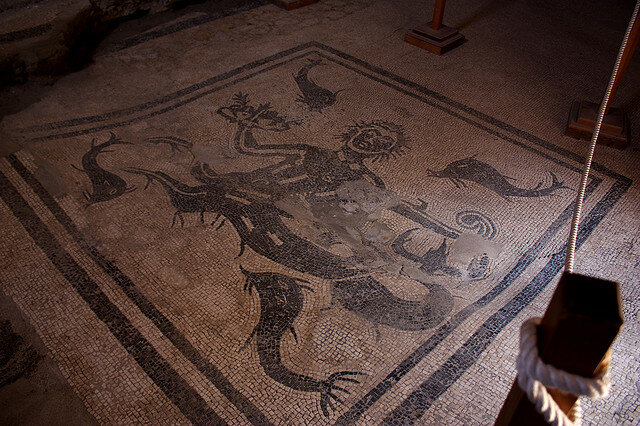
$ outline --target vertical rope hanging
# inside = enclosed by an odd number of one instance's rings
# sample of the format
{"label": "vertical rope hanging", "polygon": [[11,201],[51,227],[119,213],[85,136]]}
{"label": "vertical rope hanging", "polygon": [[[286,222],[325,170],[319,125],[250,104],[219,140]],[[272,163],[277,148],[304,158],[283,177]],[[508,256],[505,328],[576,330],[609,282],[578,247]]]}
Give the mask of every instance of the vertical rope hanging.
{"label": "vertical rope hanging", "polygon": [[603,123],[605,112],[605,108],[608,104],[615,80],[618,73],[623,54],[625,49],[633,26],[637,18],[638,12],[640,5],[640,0],[638,0],[628,26],[619,51],[607,89],[600,105],[596,123],[591,140],[588,154],[586,158],[580,186],[576,198],[570,232],[568,240],[567,251],[565,262],[565,272],[573,272],[575,252],[577,243],[577,237],[580,218],[588,179],[598,137]]}

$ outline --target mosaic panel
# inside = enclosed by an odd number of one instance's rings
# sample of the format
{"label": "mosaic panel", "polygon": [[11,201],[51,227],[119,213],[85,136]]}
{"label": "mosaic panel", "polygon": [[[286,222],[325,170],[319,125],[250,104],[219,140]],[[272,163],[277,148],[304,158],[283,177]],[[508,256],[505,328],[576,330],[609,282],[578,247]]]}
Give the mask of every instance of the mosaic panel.
{"label": "mosaic panel", "polygon": [[[48,274],[56,274],[80,310],[42,318],[45,302],[28,299],[6,275],[3,287],[28,314],[74,388],[99,421],[119,421],[102,395],[118,398],[134,392],[139,407],[163,404],[174,422],[211,423],[290,423],[347,424],[381,418],[388,424],[416,422],[455,383],[464,379],[464,374],[499,335],[544,290],[562,268],[566,230],[579,177],[580,158],[538,138],[328,46],[310,42],[171,93],[159,99],[115,111],[23,128],[31,148],[1,162],[0,195],[4,202],[5,221],[17,238],[40,248]],[[588,188],[587,212],[578,240],[582,243],[631,184],[628,179],[596,164]],[[120,356],[130,389],[96,389],[95,381],[111,382],[117,369],[86,378],[87,363],[97,363],[112,351]],[[87,353],[81,342],[91,333],[65,346],[55,332],[79,320],[116,346]],[[151,410],[136,409],[137,417],[153,422],[168,419]],[[7,269],[18,269],[22,258],[4,248]]]}

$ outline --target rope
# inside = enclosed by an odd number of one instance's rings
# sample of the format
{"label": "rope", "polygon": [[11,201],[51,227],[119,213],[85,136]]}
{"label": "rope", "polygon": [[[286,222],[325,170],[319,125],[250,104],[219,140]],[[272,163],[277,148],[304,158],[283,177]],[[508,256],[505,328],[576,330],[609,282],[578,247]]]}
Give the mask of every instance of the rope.
{"label": "rope", "polygon": [[609,103],[609,99],[616,79],[623,54],[625,49],[633,26],[636,20],[640,6],[640,0],[638,0],[628,26],[619,51],[609,83],[603,99],[600,106],[595,127],[592,136],[589,151],[585,163],[579,190],[576,199],[567,248],[567,254],[565,262],[565,272],[573,272],[575,250],[577,241],[578,227],[589,174],[597,140],[601,129],[605,113],[605,106]]}
{"label": "rope", "polygon": [[608,362],[605,363],[605,367],[595,378],[588,378],[568,373],[553,366],[544,363],[539,357],[537,341],[537,327],[540,322],[540,318],[531,318],[523,323],[521,327],[520,344],[520,354],[517,360],[518,384],[527,394],[529,398],[548,423],[558,426],[565,426],[580,425],[581,411],[577,402],[572,411],[575,421],[571,421],[567,415],[562,411],[546,388],[555,388],[561,391],[580,396],[587,396],[591,398],[599,398],[607,396],[610,388]]}

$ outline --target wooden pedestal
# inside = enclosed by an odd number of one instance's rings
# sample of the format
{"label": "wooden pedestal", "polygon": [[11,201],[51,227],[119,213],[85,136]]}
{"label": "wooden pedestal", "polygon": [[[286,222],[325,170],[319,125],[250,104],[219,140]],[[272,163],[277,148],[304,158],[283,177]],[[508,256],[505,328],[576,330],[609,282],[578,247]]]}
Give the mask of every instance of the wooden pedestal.
{"label": "wooden pedestal", "polygon": [[408,30],[404,36],[404,41],[419,47],[430,51],[438,55],[440,55],[464,42],[464,36],[455,29],[444,25],[436,30],[432,28],[432,22],[428,22],[427,26]]}
{"label": "wooden pedestal", "polygon": [[[577,101],[572,104],[565,135],[580,139],[590,140],[596,123],[599,105],[595,103],[583,101]],[[598,143],[620,149],[624,149],[629,145],[630,135],[630,127],[628,119],[621,109],[610,108],[606,116],[605,116],[599,136]]]}
{"label": "wooden pedestal", "polygon": [[317,2],[319,0],[271,0],[272,3],[287,10],[292,10],[301,7],[309,5]]}

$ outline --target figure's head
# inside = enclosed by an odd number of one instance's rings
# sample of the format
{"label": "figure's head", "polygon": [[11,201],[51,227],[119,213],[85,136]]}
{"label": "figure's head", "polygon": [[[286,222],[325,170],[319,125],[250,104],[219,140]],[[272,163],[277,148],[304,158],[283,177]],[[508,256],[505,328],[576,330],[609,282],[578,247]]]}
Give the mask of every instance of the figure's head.
{"label": "figure's head", "polygon": [[378,120],[367,122],[360,122],[350,126],[347,129],[340,137],[345,144],[343,148],[352,155],[362,158],[373,158],[373,161],[395,157],[404,154],[404,150],[407,146],[408,139],[405,134],[401,126],[386,121]]}

